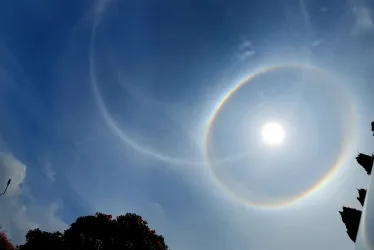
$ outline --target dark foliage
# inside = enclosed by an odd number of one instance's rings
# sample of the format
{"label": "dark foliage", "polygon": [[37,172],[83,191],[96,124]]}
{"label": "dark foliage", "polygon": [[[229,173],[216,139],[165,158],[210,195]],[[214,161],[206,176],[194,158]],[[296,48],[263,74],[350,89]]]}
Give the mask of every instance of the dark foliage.
{"label": "dark foliage", "polygon": [[353,242],[357,241],[356,240],[357,235],[359,227],[362,211],[355,209],[347,207],[343,207],[343,211],[339,211],[339,212],[341,216],[342,220],[346,226],[347,232],[348,235]]}
{"label": "dark foliage", "polygon": [[364,204],[366,196],[366,189],[357,189],[359,193],[359,197],[358,195],[357,199],[363,207],[364,205]]}
{"label": "dark foliage", "polygon": [[87,216],[79,217],[64,233],[54,232],[56,233],[43,232],[38,229],[29,231],[26,236],[26,243],[16,248],[20,250],[29,250],[33,249],[44,250],[50,249],[59,250],[79,250],[83,249],[88,250],[162,250],[167,250],[168,248],[164,241],[163,236],[157,235],[155,231],[150,229],[147,222],[137,215],[129,212],[125,215],[118,216],[113,220],[111,215],[106,215],[98,212],[95,216]]}
{"label": "dark foliage", "polygon": [[357,162],[365,169],[368,175],[370,175],[372,170],[374,159],[374,157],[364,154],[360,153],[356,158]]}
{"label": "dark foliage", "polygon": [[61,250],[66,249],[62,239],[63,235],[61,233],[57,232],[52,233],[39,230],[40,229],[36,229],[34,230],[30,230],[26,235],[26,244],[24,245],[18,246],[17,249],[50,249]]}

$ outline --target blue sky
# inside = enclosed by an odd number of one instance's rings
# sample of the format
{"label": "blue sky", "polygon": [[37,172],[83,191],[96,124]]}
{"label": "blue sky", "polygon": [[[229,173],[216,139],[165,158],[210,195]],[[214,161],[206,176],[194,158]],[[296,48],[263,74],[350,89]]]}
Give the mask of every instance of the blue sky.
{"label": "blue sky", "polygon": [[[114,214],[133,212],[141,214],[166,240],[171,249],[343,249],[353,249],[338,213],[342,205],[358,207],[355,188],[367,187],[369,179],[353,160],[357,151],[370,153],[374,145],[369,135],[369,125],[374,116],[372,109],[374,38],[373,4],[365,0],[335,1],[241,1],[195,0],[129,1],[122,0],[74,1],[21,0],[1,3],[0,16],[0,181],[13,180],[7,194],[0,199],[0,223],[8,232],[15,243],[22,243],[28,229],[38,227],[47,230],[63,230],[78,217],[99,211]],[[284,126],[286,133],[284,144],[276,148],[264,146],[259,137],[261,126],[269,120],[276,120]],[[289,197],[298,196],[323,178],[339,158],[337,170],[317,190],[291,204],[283,205]],[[261,71],[267,71],[245,84],[226,101],[211,124],[213,112],[224,97],[244,79]],[[209,137],[205,141],[210,123]]]}

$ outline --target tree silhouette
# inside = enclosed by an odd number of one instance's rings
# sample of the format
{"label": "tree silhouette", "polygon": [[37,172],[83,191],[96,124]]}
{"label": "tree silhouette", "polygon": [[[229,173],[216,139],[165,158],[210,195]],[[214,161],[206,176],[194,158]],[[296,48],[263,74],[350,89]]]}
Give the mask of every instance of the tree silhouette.
{"label": "tree silhouette", "polygon": [[361,218],[362,211],[355,209],[347,207],[343,207],[343,211],[339,211],[340,214],[343,222],[346,225],[347,233],[352,241],[355,242],[356,240],[357,235],[359,227],[359,223]]}
{"label": "tree silhouette", "polygon": [[364,207],[364,204],[366,196],[366,189],[357,189],[359,193],[359,197],[358,195],[357,199],[360,203],[362,207],[363,205]]}
{"label": "tree silhouette", "polygon": [[66,249],[64,243],[63,244],[62,234],[58,232],[51,233],[43,231],[39,229],[34,229],[36,230],[30,230],[26,235],[26,244],[24,245],[18,246],[17,249],[52,249],[61,250]]}
{"label": "tree silhouette", "polygon": [[86,216],[80,217],[66,230],[62,233],[57,232],[53,233],[43,232],[38,229],[29,231],[26,236],[26,243],[16,248],[20,250],[43,249],[70,250],[79,250],[83,249],[88,250],[162,250],[167,250],[168,248],[164,241],[163,236],[156,234],[155,230],[151,230],[148,226],[148,223],[139,216],[133,213],[128,213],[125,215],[117,216],[116,219],[112,219],[113,216],[99,213],[94,216]]}
{"label": "tree silhouette", "polygon": [[[343,211],[339,211],[342,220],[346,227],[348,235],[353,242],[356,242],[362,212],[363,211],[343,206]],[[374,155],[370,156],[365,154],[359,153],[356,159],[359,164],[364,168],[368,175],[371,175],[371,173],[373,166],[374,159]],[[363,207],[365,204],[365,200],[367,191],[364,189],[357,189],[359,194],[357,199]],[[371,124],[371,131],[374,132],[374,120]]]}
{"label": "tree silhouette", "polygon": [[365,154],[359,153],[359,154],[356,158],[357,162],[365,169],[368,175],[370,175],[372,170],[374,159],[374,157]]}

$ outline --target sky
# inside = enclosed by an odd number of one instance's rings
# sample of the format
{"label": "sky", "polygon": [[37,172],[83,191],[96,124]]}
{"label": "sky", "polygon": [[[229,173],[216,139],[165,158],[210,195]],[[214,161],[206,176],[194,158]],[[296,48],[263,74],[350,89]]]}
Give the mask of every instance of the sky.
{"label": "sky", "polygon": [[[354,160],[358,152],[370,154],[374,147],[374,141],[370,134],[370,123],[374,118],[373,106],[374,4],[367,0],[287,0],[237,1],[209,0],[145,0],[133,1],[119,0],[33,1],[1,1],[0,23],[0,186],[10,178],[12,182],[6,194],[0,197],[0,224],[15,244],[24,243],[26,231],[36,228],[49,231],[66,229],[77,217],[101,212],[117,215],[132,211],[141,215],[163,236],[171,249],[273,250],[284,249],[327,249],[354,249],[338,212],[343,205],[359,208],[356,188],[369,186],[369,178]],[[286,132],[283,143],[275,147],[263,144],[260,128],[269,121],[281,124]]]}

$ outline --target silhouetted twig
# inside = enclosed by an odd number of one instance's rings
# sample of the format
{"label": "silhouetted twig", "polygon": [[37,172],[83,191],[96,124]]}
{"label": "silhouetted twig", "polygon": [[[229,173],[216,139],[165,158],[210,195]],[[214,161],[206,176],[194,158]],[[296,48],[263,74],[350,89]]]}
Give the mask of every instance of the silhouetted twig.
{"label": "silhouetted twig", "polygon": [[11,179],[9,179],[7,183],[6,187],[3,193],[0,194],[0,196],[1,196],[5,194],[11,182]]}

